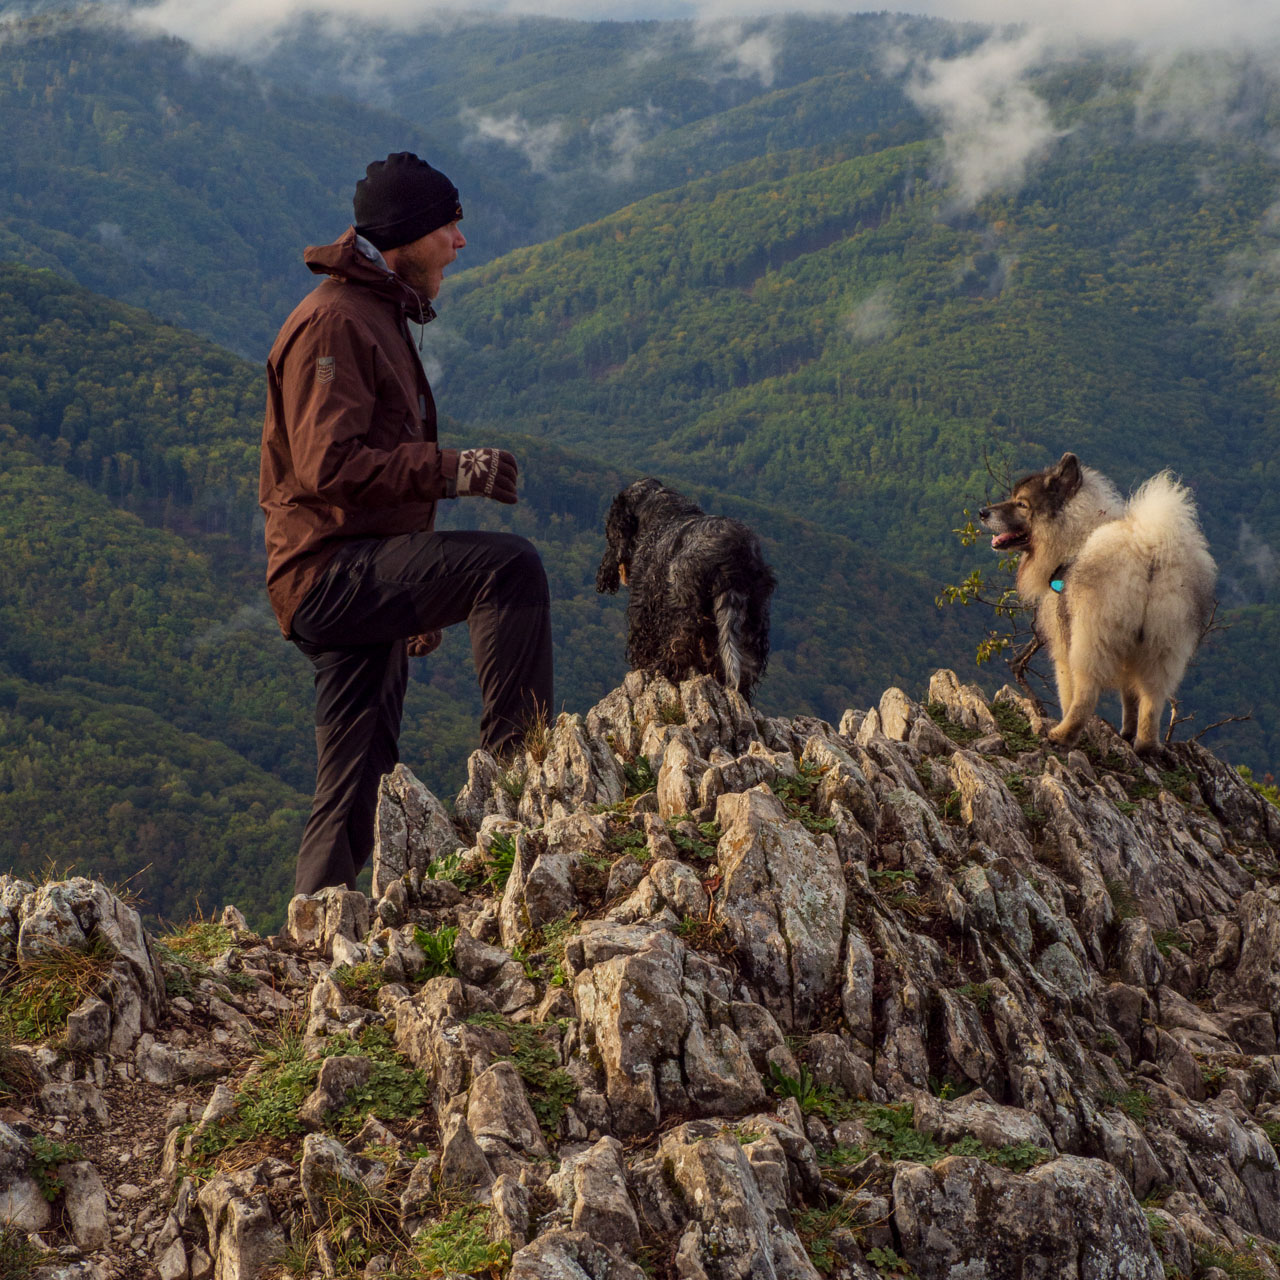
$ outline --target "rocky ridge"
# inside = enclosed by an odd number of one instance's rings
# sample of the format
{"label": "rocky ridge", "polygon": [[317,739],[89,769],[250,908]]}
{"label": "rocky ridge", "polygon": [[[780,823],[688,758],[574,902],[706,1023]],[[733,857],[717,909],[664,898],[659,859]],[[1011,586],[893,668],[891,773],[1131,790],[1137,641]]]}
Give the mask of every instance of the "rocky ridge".
{"label": "rocky ridge", "polygon": [[511,768],[477,752],[451,811],[401,766],[382,784],[373,898],[340,889],[294,899],[280,935],[255,938],[236,909],[155,939],[125,901],[94,881],[0,882],[0,1259],[0,1276],[248,1280],[252,1277],[494,1275],[520,1280],[860,1279],[1280,1277],[1280,861],[1280,813],[1227,766],[1193,743],[1147,765],[1099,720],[1079,751],[1049,750],[1036,709],[1007,687],[991,702],[943,670],[920,705],[898,689],[839,723],[765,718],[707,678],[676,685],[635,673],[584,717],[565,715]]}

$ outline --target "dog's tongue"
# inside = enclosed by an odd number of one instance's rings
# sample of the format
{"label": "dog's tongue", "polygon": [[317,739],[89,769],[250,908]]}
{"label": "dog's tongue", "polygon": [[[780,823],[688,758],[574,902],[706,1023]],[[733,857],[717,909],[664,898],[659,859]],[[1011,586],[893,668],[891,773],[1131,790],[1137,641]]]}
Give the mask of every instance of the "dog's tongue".
{"label": "dog's tongue", "polygon": [[991,546],[993,550],[1000,550],[1012,543],[1017,541],[1018,535],[1011,532],[1005,532],[993,536],[991,542]]}

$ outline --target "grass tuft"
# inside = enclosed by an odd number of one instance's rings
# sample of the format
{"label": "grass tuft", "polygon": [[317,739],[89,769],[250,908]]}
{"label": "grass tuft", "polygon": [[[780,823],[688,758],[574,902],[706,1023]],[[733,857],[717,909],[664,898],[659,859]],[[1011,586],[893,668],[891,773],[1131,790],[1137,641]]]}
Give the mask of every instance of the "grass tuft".
{"label": "grass tuft", "polygon": [[0,981],[0,1034],[14,1040],[39,1041],[58,1034],[65,1028],[67,1016],[88,996],[99,992],[108,975],[114,957],[101,935],[94,933],[84,949],[62,946],[52,947],[11,967]]}

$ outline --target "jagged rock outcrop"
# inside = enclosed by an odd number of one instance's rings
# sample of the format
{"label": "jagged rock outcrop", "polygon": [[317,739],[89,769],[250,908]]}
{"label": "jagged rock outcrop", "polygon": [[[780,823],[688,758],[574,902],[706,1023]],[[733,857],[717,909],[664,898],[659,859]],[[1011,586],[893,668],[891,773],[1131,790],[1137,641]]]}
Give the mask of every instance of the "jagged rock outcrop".
{"label": "jagged rock outcrop", "polygon": [[198,961],[182,954],[191,938],[154,943],[130,908],[87,879],[40,887],[0,877],[0,981],[8,993],[49,956],[91,954],[97,966],[49,1043],[0,1046],[0,1217],[31,1242],[70,1251],[38,1261],[45,1274],[200,1278],[289,1274],[328,1275],[504,1270],[515,1280],[727,1280],[914,1275],[921,1279],[1280,1276],[1280,812],[1199,745],[1175,746],[1158,767],[1142,761],[1100,720],[1069,754],[1047,748],[1038,711],[1008,688],[993,699],[939,671],[922,704],[898,689],[839,722],[765,717],[708,678],[677,684],[635,673],[585,716],[561,716],[522,758],[501,764],[478,752],[452,811],[401,766],[383,782],[373,900],[343,889],[295,899],[278,937],[258,940],[229,909]]}

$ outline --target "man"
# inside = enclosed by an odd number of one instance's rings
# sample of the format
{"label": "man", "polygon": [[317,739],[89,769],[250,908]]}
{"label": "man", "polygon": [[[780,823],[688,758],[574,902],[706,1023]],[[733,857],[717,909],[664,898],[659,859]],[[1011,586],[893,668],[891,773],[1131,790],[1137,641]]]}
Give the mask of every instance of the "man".
{"label": "man", "polygon": [[538,553],[527,540],[508,534],[433,531],[438,500],[480,495],[509,505],[517,501],[515,457],[499,449],[446,450],[438,445],[435,405],[407,324],[431,321],[444,269],[464,246],[458,192],[448,177],[408,152],[371,163],[354,196],[355,224],[335,244],[307,249],[303,260],[324,279],[290,315],[270,352],[259,497],[266,519],[268,593],[282,629],[315,666],[317,770],[315,799],[299,852],[295,892],[310,893],[330,885],[351,885],[371,855],[378,782],[396,764],[408,657],[429,653],[439,642],[441,628],[467,620],[483,701],[482,746],[498,755],[519,747],[526,725],[553,704],[549,592]]}

